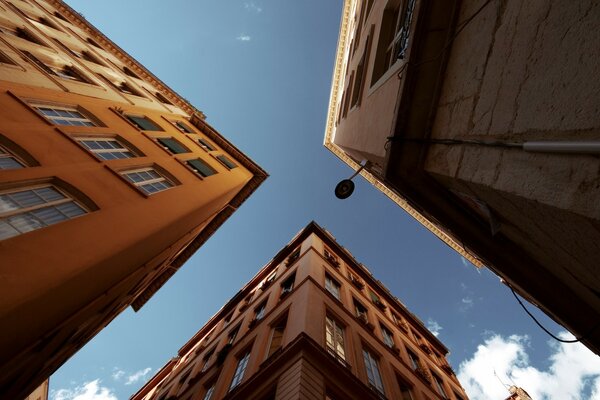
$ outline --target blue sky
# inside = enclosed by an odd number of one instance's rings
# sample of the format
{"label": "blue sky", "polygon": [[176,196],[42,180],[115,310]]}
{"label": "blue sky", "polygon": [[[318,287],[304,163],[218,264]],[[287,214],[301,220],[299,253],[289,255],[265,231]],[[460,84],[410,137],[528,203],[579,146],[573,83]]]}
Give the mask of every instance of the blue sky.
{"label": "blue sky", "polygon": [[[51,377],[51,400],[103,400],[126,399],[173,356],[188,339],[308,222],[314,219],[327,230],[430,327],[434,327],[451,352],[450,360],[472,399],[505,398],[507,393],[493,374],[494,369],[509,385],[512,380],[526,389],[535,399],[600,399],[600,359],[580,345],[558,345],[531,322],[496,276],[486,270],[478,271],[360,177],[353,197],[341,202],[333,196],[333,187],[352,172],[322,146],[342,0],[219,0],[102,0],[67,0],[72,7],[204,113],[211,124],[270,173],[269,179],[137,314],[128,309]],[[543,315],[540,320],[555,333],[563,330]]]}

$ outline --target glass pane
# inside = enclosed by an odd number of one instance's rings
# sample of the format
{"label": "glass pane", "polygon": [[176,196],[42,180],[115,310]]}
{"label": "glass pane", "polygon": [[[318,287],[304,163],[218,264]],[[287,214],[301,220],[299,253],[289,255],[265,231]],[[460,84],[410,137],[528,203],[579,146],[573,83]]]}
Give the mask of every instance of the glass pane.
{"label": "glass pane", "polygon": [[238,166],[225,156],[224,155],[220,155],[216,157],[216,158],[224,164],[227,168],[232,169],[237,167]]}
{"label": "glass pane", "polygon": [[197,173],[203,177],[207,177],[215,174],[217,172],[211,168],[211,167],[207,165],[202,161],[198,159],[194,160],[190,160],[186,163],[191,166]]}
{"label": "glass pane", "polygon": [[15,159],[11,157],[2,157],[4,158],[0,158],[0,170],[17,169],[25,167],[19,162]]}
{"label": "glass pane", "polygon": [[35,219],[32,215],[27,213],[18,215],[7,218],[7,222],[20,232],[23,233],[38,229],[44,226],[41,222]]}
{"label": "glass pane", "polygon": [[19,232],[9,224],[3,220],[0,220],[0,240],[15,236],[19,234]]}
{"label": "glass pane", "polygon": [[169,138],[161,138],[157,141],[166,148],[172,153],[176,154],[189,152],[189,150],[182,145],[177,141],[175,139]]}

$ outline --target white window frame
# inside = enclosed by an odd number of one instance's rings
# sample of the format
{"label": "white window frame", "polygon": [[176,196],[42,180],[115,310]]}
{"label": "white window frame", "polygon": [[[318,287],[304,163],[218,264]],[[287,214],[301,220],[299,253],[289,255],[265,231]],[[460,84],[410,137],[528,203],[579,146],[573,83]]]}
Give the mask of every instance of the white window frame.
{"label": "white window frame", "polygon": [[0,160],[3,159],[11,159],[19,165],[19,166],[12,168],[0,168],[0,170],[4,170],[19,169],[24,168],[28,166],[23,160],[14,154],[4,146],[0,145]]}
{"label": "white window frame", "polygon": [[381,327],[382,337],[384,342],[388,347],[393,348],[395,345],[393,334],[387,327],[382,324],[379,326]]}
{"label": "white window frame", "polygon": [[[86,150],[91,153],[99,159],[104,161],[108,161],[116,159],[130,158],[134,158],[138,156],[133,150],[116,137],[88,136],[75,136],[74,139]],[[116,148],[104,149],[105,148],[97,149],[93,149],[87,146],[83,141],[111,142],[116,142],[120,147]],[[101,154],[116,153],[122,154],[129,153],[130,155],[125,157],[105,158]]]}
{"label": "white window frame", "polygon": [[335,357],[345,361],[346,359],[345,348],[344,327],[335,319],[327,315],[326,318],[325,336],[326,344],[327,351]]}
{"label": "white window frame", "polygon": [[[121,176],[128,182],[130,183],[147,195],[152,195],[169,189],[175,186],[175,183],[166,177],[159,171],[155,168],[151,167],[143,167],[145,168],[140,168],[129,170],[120,171]],[[129,178],[128,174],[147,172],[151,171],[159,175],[159,177],[137,182]],[[144,185],[151,185],[161,183],[164,187],[154,192],[146,190]]]}
{"label": "white window frame", "polygon": [[333,295],[336,299],[341,300],[341,284],[334,280],[329,274],[325,274],[325,287],[327,291]]}
{"label": "white window frame", "polygon": [[[0,238],[2,240],[17,236],[35,230],[73,219],[86,214],[90,211],[66,193],[50,183],[32,186],[15,188],[8,190],[1,191],[0,196],[6,196],[17,205],[17,207],[0,211],[0,223],[8,225],[19,233]],[[11,194],[21,193],[30,191],[42,201],[38,204],[20,207],[16,199],[10,197]],[[26,226],[31,229],[24,230],[17,227],[7,221],[11,218],[26,215],[32,221],[36,221],[38,226]],[[39,215],[35,215],[34,212],[52,208],[66,218],[52,222],[45,220]],[[82,213],[72,216],[68,215],[57,206],[73,203]],[[49,200],[43,198],[39,191],[49,188],[60,195],[61,199]]]}
{"label": "white window frame", "polygon": [[363,348],[363,358],[367,374],[368,381],[371,387],[383,394],[385,393],[382,379],[379,367],[377,358],[374,357],[369,350]]}
{"label": "white window frame", "polygon": [[[88,116],[87,113],[76,106],[67,106],[51,104],[35,103],[31,103],[30,106],[34,108],[38,113],[53,124],[61,126],[96,127],[100,125]],[[58,116],[49,115],[41,109],[46,109],[58,114]],[[64,115],[64,113],[75,113],[80,116]],[[67,123],[58,123],[55,121],[64,121]],[[63,112],[63,116],[59,114]]]}
{"label": "white window frame", "polygon": [[250,355],[250,351],[247,351],[238,361],[235,372],[230,385],[228,392],[232,391],[235,388],[242,382],[247,365],[249,360]]}

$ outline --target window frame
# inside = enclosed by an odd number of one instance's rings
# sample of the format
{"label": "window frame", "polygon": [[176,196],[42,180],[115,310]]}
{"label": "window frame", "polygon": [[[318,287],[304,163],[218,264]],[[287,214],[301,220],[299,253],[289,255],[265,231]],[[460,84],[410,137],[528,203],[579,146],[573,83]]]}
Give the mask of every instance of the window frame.
{"label": "window frame", "polygon": [[0,162],[0,171],[6,171],[10,170],[21,169],[29,167],[28,163],[0,142],[0,160],[5,159],[11,159],[20,166],[13,168],[2,168],[1,161]]}
{"label": "window frame", "polygon": [[[103,162],[106,161],[111,161],[119,159],[128,159],[146,156],[141,151],[124,139],[118,135],[79,135],[76,134],[72,135],[67,135],[83,149],[95,159]],[[122,148],[104,149],[91,149],[87,147],[81,142],[86,140],[101,141],[113,141],[118,143]],[[119,153],[121,152],[128,152],[132,155],[129,157],[118,158],[109,159],[100,157],[99,154],[110,153]]]}
{"label": "window frame", "polygon": [[[44,102],[32,100],[25,102],[34,112],[50,124],[54,126],[85,128],[89,128],[106,127],[100,120],[87,110],[78,105],[72,105]],[[52,110],[58,114],[58,111],[64,111],[78,114],[82,117],[69,117],[60,115],[55,118],[52,116],[45,114],[40,108]],[[56,123],[57,120],[71,121],[90,122],[91,124],[64,124]]]}
{"label": "window frame", "polygon": [[[209,164],[203,159],[199,157],[183,160],[179,160],[182,164],[196,176],[201,179],[205,179],[218,174],[218,171]],[[194,161],[198,162],[212,172],[211,174],[206,174],[190,163]]]}
{"label": "window frame", "polygon": [[389,348],[395,348],[396,346],[393,332],[382,323],[380,321],[380,327],[382,334],[382,338],[385,345]]}
{"label": "window frame", "polygon": [[[163,136],[165,137],[159,136],[161,137],[152,137],[153,141],[165,151],[172,155],[192,153],[190,149],[174,137],[172,136]],[[182,151],[178,152],[173,150],[170,146],[166,145],[163,141],[170,141],[175,142],[175,145],[181,147]]]}
{"label": "window frame", "polygon": [[377,390],[378,393],[385,395],[385,390],[382,377],[381,372],[379,365],[379,357],[375,357],[373,354],[373,351],[363,346],[362,351],[363,357],[363,361],[365,365],[365,370],[367,374],[367,379],[369,386],[373,389]]}
{"label": "window frame", "polygon": [[216,160],[228,170],[232,170],[233,169],[238,168],[238,165],[229,158],[224,154],[219,154],[213,156]]}
{"label": "window frame", "polygon": [[[143,166],[133,167],[126,169],[119,170],[118,173],[129,185],[135,188],[138,192],[147,197],[160,193],[173,188],[180,184],[178,181],[174,180],[170,174],[165,174],[163,169],[154,164],[149,166]],[[154,171],[161,177],[147,180],[148,181],[135,182],[129,179],[125,174],[144,172],[148,171]],[[168,186],[155,192],[150,192],[143,189],[142,185],[147,185],[160,182],[168,182]]]}
{"label": "window frame", "polygon": [[[341,301],[341,284],[328,273],[326,271],[325,276],[325,289],[334,297],[338,300]],[[332,290],[333,287],[335,290],[335,294]]]}
{"label": "window frame", "polygon": [[338,360],[346,362],[345,335],[345,325],[339,322],[339,320],[328,313],[327,312],[325,320],[325,347],[327,352]]}
{"label": "window frame", "polygon": [[[6,224],[18,233],[13,235],[1,237],[0,241],[5,240],[19,236],[23,234],[51,226],[63,222],[69,221],[88,214],[93,211],[80,200],[52,182],[45,182],[29,185],[26,184],[0,190],[0,196],[7,195],[18,207],[19,203],[15,200],[10,198],[11,194],[23,193],[31,191],[44,202],[36,204],[14,208],[9,210],[0,211],[0,221]],[[40,225],[28,230],[22,231],[12,225],[8,222],[4,222],[11,218],[23,215],[30,214],[30,218],[35,220]],[[37,216],[32,212],[53,208],[66,218],[53,222],[44,221],[41,216]],[[56,208],[57,206],[72,203],[80,209],[82,213],[71,217],[67,215],[61,210]],[[61,196],[62,198],[47,201],[39,194],[33,191],[46,189],[49,188]]]}
{"label": "window frame", "polygon": [[[117,111],[118,114],[122,116],[124,120],[134,127],[140,131],[145,132],[164,132],[164,129],[152,119],[145,115],[141,114],[122,112]],[[138,119],[142,119],[151,124],[147,126],[153,125],[156,129],[145,129],[140,123],[135,120]]]}
{"label": "window frame", "polygon": [[235,389],[236,387],[240,385],[243,380],[249,361],[251,353],[251,349],[248,349],[243,352],[243,356],[239,357],[238,360],[235,371],[228,389],[228,393]]}

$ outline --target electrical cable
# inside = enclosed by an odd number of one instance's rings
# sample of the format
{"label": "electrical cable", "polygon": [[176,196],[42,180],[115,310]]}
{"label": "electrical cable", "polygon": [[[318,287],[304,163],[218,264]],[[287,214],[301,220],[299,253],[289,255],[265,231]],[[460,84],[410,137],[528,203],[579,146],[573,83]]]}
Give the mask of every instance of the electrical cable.
{"label": "electrical cable", "polygon": [[449,47],[457,37],[468,25],[471,22],[488,6],[493,0],[487,0],[482,6],[469,17],[464,21],[458,24],[455,32],[452,36],[444,46],[438,55],[429,59],[416,63],[406,62],[400,69],[397,74],[398,79],[400,79],[402,72],[407,68],[409,64],[415,67],[437,60],[440,57],[447,51]]}
{"label": "electrical cable", "polygon": [[588,337],[599,327],[600,327],[600,323],[597,324],[588,331],[587,333],[580,337],[573,340],[568,340],[562,339],[556,336],[543,326],[535,317],[525,306],[514,290],[511,285],[507,285],[510,289],[516,299],[521,306],[525,311],[541,329],[554,339],[560,342],[565,343],[575,343],[580,342]]}

